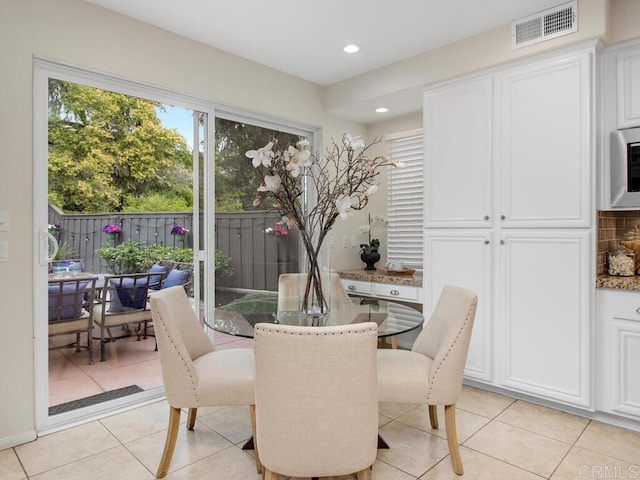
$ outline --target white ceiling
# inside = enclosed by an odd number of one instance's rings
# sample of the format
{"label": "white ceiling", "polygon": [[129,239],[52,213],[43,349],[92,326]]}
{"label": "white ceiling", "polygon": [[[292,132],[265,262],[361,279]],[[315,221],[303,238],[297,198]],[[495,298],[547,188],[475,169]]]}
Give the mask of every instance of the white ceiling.
{"label": "white ceiling", "polygon": [[[568,0],[284,0],[84,0],[108,9],[320,85],[326,86],[509,23],[515,20],[563,3]],[[415,91],[392,97],[394,113],[405,113],[419,108],[419,96]],[[372,105],[362,105],[359,111],[340,112],[346,118],[367,123],[376,120]],[[360,53],[348,55],[341,50],[348,42],[361,45]]]}

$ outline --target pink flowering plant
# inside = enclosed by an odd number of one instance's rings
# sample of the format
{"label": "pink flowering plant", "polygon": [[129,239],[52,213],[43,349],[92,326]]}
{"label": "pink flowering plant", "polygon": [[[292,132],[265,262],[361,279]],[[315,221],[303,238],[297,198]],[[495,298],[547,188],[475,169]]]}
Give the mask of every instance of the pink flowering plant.
{"label": "pink flowering plant", "polygon": [[[312,154],[308,141],[303,140],[294,145],[279,146],[276,139],[261,148],[245,152],[261,177],[254,205],[258,206],[270,198],[282,219],[279,223],[290,229],[297,228],[308,257],[307,280],[303,303],[304,310],[308,312],[310,306],[317,305],[321,313],[326,313],[328,306],[322,290],[320,265],[318,259],[322,245],[328,233],[338,218],[346,219],[355,211],[361,210],[368,204],[369,198],[378,188],[378,177],[383,167],[402,167],[401,163],[392,161],[383,156],[371,156],[369,152],[372,146],[380,142],[378,138],[368,145],[361,139],[345,133],[339,143],[333,140],[324,155]],[[308,194],[312,199],[315,193],[315,204],[306,201]]]}
{"label": "pink flowering plant", "polygon": [[170,234],[173,235],[186,235],[187,232],[188,234],[188,230],[184,228],[180,225],[176,225],[171,229]]}
{"label": "pink flowering plant", "polygon": [[121,226],[113,224],[109,224],[105,226],[102,228],[103,233],[109,234],[114,234],[123,232]]}

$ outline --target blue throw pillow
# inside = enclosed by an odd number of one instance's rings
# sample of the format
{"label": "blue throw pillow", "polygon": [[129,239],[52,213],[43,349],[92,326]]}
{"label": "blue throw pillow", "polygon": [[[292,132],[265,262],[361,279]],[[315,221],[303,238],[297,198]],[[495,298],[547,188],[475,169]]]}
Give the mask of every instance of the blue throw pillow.
{"label": "blue throw pillow", "polygon": [[82,316],[83,312],[83,304],[84,296],[88,282],[82,282],[78,284],[78,290],[76,293],[76,283],[63,284],[62,289],[62,304],[60,307],[60,284],[53,284],[48,286],[49,304],[49,321],[53,321],[58,319],[58,310],[61,306],[60,319],[70,319]]}
{"label": "blue throw pillow", "polygon": [[156,290],[160,288],[160,282],[164,274],[168,272],[168,267],[163,266],[158,264],[154,264],[149,270],[148,273],[158,273],[161,275],[154,275],[149,278],[149,288]]}
{"label": "blue throw pillow", "polygon": [[169,273],[162,285],[162,289],[163,289],[175,286],[181,286],[187,282],[190,272],[176,269],[172,269]]}
{"label": "blue throw pillow", "polygon": [[147,278],[124,278],[121,282],[118,280],[110,280],[112,297],[110,300],[109,312],[119,312],[131,309],[141,309],[146,306],[147,296]]}

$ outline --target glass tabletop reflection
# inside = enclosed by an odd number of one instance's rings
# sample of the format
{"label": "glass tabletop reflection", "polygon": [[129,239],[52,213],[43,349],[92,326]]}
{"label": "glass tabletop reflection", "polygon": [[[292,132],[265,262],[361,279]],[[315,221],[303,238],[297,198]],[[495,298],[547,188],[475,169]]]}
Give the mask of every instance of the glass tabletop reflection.
{"label": "glass tabletop reflection", "polygon": [[421,326],[424,320],[422,313],[408,306],[392,301],[360,297],[351,297],[337,304],[333,304],[328,314],[323,316],[304,314],[298,311],[278,310],[278,293],[268,294],[252,295],[234,301],[227,305],[217,307],[205,315],[205,324],[216,331],[241,337],[252,338],[255,324],[260,323],[312,326],[326,326],[368,322],[375,322],[378,326],[378,337],[392,336],[411,331]]}

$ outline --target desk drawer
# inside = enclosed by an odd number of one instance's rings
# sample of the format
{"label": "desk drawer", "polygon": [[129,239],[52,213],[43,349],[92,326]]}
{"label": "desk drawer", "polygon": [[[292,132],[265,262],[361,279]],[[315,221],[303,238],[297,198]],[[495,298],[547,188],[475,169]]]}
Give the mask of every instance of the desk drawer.
{"label": "desk drawer", "polygon": [[371,283],[362,281],[346,279],[340,279],[347,293],[352,294],[358,294],[371,295]]}
{"label": "desk drawer", "polygon": [[377,297],[382,297],[401,300],[412,301],[419,301],[419,294],[418,287],[403,285],[373,283],[373,295]]}

